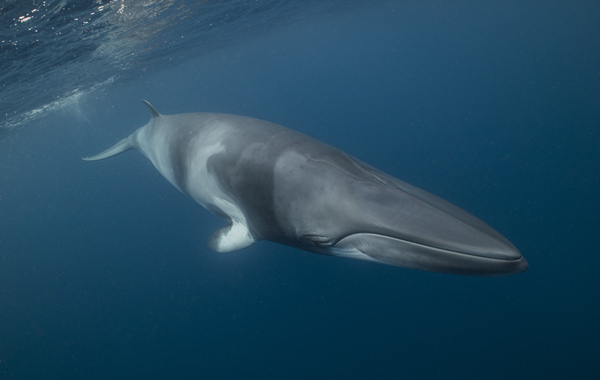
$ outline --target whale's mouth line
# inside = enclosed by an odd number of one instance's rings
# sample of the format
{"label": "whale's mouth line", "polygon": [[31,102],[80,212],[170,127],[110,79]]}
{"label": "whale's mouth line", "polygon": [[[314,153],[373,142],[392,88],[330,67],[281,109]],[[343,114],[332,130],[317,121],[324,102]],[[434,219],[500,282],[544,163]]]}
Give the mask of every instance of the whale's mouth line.
{"label": "whale's mouth line", "polygon": [[451,254],[459,255],[467,257],[475,257],[483,259],[494,260],[509,262],[518,262],[524,258],[521,256],[513,258],[502,256],[496,253],[487,253],[489,254],[482,253],[478,254],[473,252],[469,252],[437,246],[409,239],[368,232],[364,233],[355,233],[349,234],[337,240],[331,247],[336,247],[338,243],[348,238],[364,236],[364,237],[371,236],[393,240],[425,249],[440,252],[445,252]]}

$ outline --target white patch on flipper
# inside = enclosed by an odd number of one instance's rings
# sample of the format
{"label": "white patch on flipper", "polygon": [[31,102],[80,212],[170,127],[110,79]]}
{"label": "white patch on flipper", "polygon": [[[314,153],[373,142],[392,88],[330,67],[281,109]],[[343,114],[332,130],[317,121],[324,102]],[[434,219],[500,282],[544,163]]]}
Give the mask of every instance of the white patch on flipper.
{"label": "white patch on flipper", "polygon": [[209,240],[208,245],[210,248],[218,252],[230,252],[244,248],[254,243],[254,240],[245,226],[237,221],[233,221],[231,225],[221,228],[213,234]]}

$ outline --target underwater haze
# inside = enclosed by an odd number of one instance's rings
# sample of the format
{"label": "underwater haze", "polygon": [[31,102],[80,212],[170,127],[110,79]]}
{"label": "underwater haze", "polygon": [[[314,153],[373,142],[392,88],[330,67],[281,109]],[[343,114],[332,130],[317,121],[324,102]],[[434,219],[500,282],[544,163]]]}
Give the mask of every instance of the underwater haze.
{"label": "underwater haze", "polygon": [[[600,3],[590,0],[424,1],[150,1],[146,0],[58,1],[3,1],[0,10],[0,379],[563,379],[598,379],[600,350],[600,132]],[[211,234],[226,224],[170,185],[141,153],[132,151],[99,163],[80,160],[106,149],[148,122],[150,114],[140,99],[148,99],[161,113],[216,112],[244,115],[274,122],[322,140],[396,177],[435,194],[471,212],[507,237],[529,262],[529,270],[513,276],[484,278],[433,273],[315,254],[265,241],[235,252],[217,253],[205,246]]]}

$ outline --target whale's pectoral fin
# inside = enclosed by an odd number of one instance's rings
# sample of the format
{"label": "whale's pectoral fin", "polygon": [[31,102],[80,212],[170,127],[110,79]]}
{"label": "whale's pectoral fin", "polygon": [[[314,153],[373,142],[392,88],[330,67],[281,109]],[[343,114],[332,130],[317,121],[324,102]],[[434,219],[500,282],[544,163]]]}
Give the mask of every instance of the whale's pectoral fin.
{"label": "whale's pectoral fin", "polygon": [[218,252],[228,252],[244,248],[254,243],[255,241],[252,237],[246,226],[239,222],[233,221],[231,225],[226,226],[216,231],[211,237],[208,242],[208,246],[212,249]]}

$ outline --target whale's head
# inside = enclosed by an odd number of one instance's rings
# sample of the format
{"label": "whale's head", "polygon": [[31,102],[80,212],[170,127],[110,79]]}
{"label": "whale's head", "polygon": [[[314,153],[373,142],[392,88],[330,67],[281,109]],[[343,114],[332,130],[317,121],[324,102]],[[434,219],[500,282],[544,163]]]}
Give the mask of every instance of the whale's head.
{"label": "whale's head", "polygon": [[473,215],[431,194],[410,185],[402,183],[402,188],[397,187],[367,191],[353,207],[361,212],[339,221],[345,231],[337,234],[336,239],[329,239],[319,235],[308,235],[303,238],[318,248],[326,248],[324,252],[336,255],[373,260],[383,263],[403,267],[437,272],[478,276],[497,276],[514,274],[522,272],[528,268],[528,264],[516,247],[495,230]]}
{"label": "whale's head", "polygon": [[312,169],[319,164],[321,173],[327,173],[314,179],[309,185],[297,184],[296,195],[312,193],[308,188],[315,189],[313,199],[298,204],[294,213],[297,230],[304,232],[299,238],[301,248],[322,253],[371,260],[392,265],[429,271],[476,276],[496,276],[513,274],[525,271],[528,267],[528,263],[514,245],[491,227],[476,217],[460,208],[436,196],[377,170],[355,159],[345,156],[350,160],[340,159],[335,163],[331,158],[325,166],[315,162]]}
{"label": "whale's head", "polygon": [[397,266],[437,272],[479,276],[496,276],[520,273],[528,269],[528,264],[516,247],[494,229],[473,215],[450,203],[432,194],[393,178],[386,186],[363,186],[359,204],[356,209],[362,211],[346,220],[352,220],[346,234],[342,236],[329,248],[333,254],[355,256],[361,253],[365,258]]}

